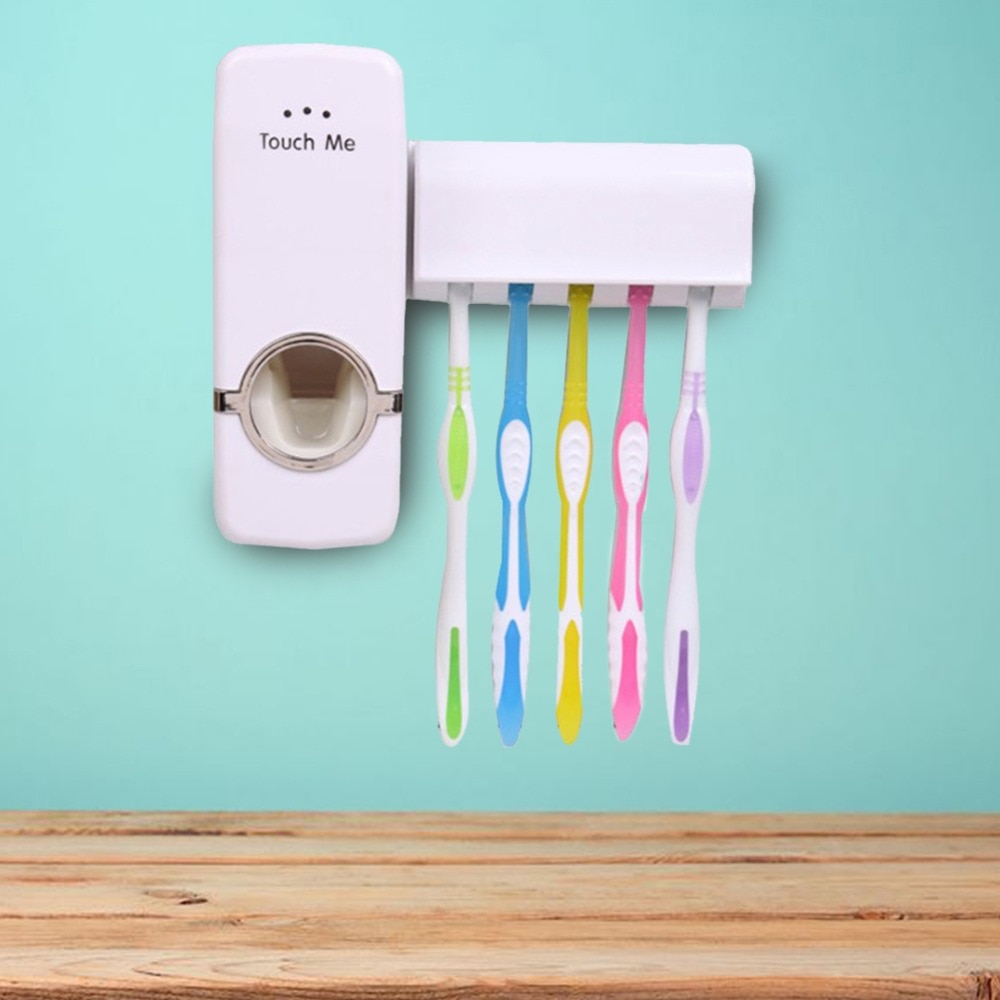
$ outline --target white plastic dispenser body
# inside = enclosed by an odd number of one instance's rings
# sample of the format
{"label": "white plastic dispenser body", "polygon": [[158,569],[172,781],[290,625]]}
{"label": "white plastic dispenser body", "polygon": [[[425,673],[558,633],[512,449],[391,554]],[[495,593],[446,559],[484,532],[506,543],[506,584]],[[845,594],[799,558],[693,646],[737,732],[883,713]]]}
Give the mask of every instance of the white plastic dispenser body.
{"label": "white plastic dispenser body", "polygon": [[401,70],[389,55],[375,50],[322,45],[242,47],[227,55],[218,68],[215,132],[215,504],[217,522],[226,538],[240,543],[316,548],[376,543],[391,535],[398,516],[407,246],[408,156]]}

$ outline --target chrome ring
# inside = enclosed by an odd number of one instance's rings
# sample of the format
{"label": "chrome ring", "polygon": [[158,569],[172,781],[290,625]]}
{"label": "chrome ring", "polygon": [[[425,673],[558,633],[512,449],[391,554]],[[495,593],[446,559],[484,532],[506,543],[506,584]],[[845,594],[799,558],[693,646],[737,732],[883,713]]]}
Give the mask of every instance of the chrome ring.
{"label": "chrome ring", "polygon": [[[216,411],[226,413],[237,413],[246,434],[257,450],[276,464],[295,471],[321,471],[342,464],[358,452],[370,437],[378,417],[387,413],[399,413],[401,409],[401,392],[380,392],[368,362],[353,348],[337,338],[317,333],[297,333],[282,338],[266,346],[251,360],[241,380],[239,389],[235,392],[216,390]],[[250,402],[253,385],[260,372],[276,355],[294,346],[311,346],[324,348],[340,355],[352,364],[360,377],[365,390],[367,403],[364,422],[352,438],[336,450],[328,454],[311,458],[303,458],[292,455],[274,446],[265,439],[254,421]]]}

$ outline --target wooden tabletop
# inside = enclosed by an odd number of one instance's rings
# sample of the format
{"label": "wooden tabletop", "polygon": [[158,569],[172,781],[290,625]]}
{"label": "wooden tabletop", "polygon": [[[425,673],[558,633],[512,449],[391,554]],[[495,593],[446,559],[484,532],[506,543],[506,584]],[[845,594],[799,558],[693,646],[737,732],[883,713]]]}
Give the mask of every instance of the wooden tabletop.
{"label": "wooden tabletop", "polygon": [[320,998],[622,997],[717,998],[828,998],[1000,1000],[1000,815],[850,816],[367,814],[0,813],[0,998]]}

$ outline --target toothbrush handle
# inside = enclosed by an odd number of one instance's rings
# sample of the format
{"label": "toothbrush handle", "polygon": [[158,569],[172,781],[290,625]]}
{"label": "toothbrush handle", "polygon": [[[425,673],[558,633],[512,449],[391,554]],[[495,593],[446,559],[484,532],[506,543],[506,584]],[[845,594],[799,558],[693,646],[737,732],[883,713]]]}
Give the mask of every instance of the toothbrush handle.
{"label": "toothbrush handle", "polygon": [[436,660],[438,720],[443,740],[449,745],[457,743],[463,735],[468,717],[468,663],[466,573],[466,550],[469,495],[475,472],[476,441],[469,389],[469,368],[452,368],[450,374],[449,405],[439,439],[438,467],[447,507],[447,538],[446,559],[437,619]]}
{"label": "toothbrush handle", "polygon": [[648,423],[641,405],[634,406],[623,405],[615,430],[613,454],[613,484],[617,511],[609,595],[608,639],[613,720],[617,736],[624,741],[631,735],[641,712],[647,665],[647,641],[640,580],[642,524],[648,481]]}
{"label": "toothbrush handle", "polygon": [[530,472],[532,443],[530,425],[525,411],[512,418],[502,420],[498,437],[497,460],[503,510],[501,567],[498,581],[492,631],[492,667],[495,705],[502,740],[507,747],[516,742],[523,721],[528,665],[530,629],[530,591],[525,502]]}
{"label": "toothbrush handle", "polygon": [[589,480],[592,456],[592,433],[585,407],[571,407],[561,422],[557,446],[557,467],[558,485],[561,498],[560,569],[557,670],[557,723],[564,741],[571,744],[577,738],[582,720],[582,674],[581,670],[583,582],[583,505]]}
{"label": "toothbrush handle", "polygon": [[704,402],[704,373],[685,371],[680,405],[672,429],[670,451],[671,476],[676,505],[673,557],[668,591],[664,649],[667,704],[674,743],[689,743],[697,693],[700,644],[699,608],[696,573],[696,540],[699,512],[709,465],[710,449],[709,421]]}

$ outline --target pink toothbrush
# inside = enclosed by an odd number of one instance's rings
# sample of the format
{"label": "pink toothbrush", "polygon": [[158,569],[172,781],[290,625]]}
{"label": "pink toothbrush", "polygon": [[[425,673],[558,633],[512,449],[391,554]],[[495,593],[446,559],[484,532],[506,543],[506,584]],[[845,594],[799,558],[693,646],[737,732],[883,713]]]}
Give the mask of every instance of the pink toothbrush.
{"label": "pink toothbrush", "polygon": [[640,715],[646,675],[647,645],[640,580],[641,550],[641,524],[647,489],[648,469],[648,424],[644,404],[644,372],[647,313],[653,291],[652,285],[632,285],[627,293],[630,310],[626,354],[620,401],[613,442],[613,481],[617,512],[609,593],[608,641],[613,721],[618,739],[625,740],[631,735]]}

